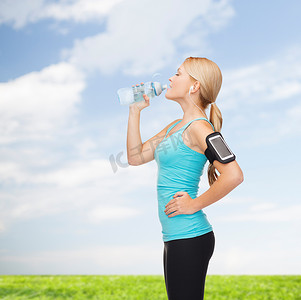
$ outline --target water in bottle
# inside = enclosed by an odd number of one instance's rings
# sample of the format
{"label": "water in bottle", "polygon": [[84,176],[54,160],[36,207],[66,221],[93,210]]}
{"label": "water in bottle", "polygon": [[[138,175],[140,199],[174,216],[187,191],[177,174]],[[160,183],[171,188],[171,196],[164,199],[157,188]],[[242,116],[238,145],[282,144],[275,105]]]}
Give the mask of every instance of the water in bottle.
{"label": "water in bottle", "polygon": [[155,96],[159,96],[162,92],[163,90],[167,89],[167,85],[162,85],[161,83],[157,82],[145,82],[147,83],[142,83],[139,85],[134,85],[130,88],[122,88],[117,91],[118,97],[119,100],[121,105],[127,105],[144,100],[143,95],[144,94],[145,94],[150,98],[154,98]]}

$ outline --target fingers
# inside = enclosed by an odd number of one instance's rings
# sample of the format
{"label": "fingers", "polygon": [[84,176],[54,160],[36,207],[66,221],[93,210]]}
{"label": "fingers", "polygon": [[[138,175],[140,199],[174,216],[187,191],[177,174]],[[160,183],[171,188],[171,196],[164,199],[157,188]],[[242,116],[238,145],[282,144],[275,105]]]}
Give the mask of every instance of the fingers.
{"label": "fingers", "polygon": [[143,99],[144,97],[145,101],[149,101],[149,97],[145,94],[143,94]]}
{"label": "fingers", "polygon": [[164,210],[165,214],[167,215],[171,213],[172,212],[176,211],[178,209],[177,206],[178,205],[173,205],[169,207]]}
{"label": "fingers", "polygon": [[171,209],[167,211],[165,212],[167,213],[165,213],[168,217],[172,215],[172,216],[176,213],[177,214],[181,213],[177,210],[175,209]]}
{"label": "fingers", "polygon": [[178,197],[180,197],[184,196],[186,192],[179,191],[181,192],[178,192],[173,196],[174,198],[168,202],[166,206],[164,211],[167,216],[168,214],[168,217],[172,217],[176,215],[178,215],[182,213],[182,209],[181,200],[183,199],[178,199]]}
{"label": "fingers", "polygon": [[177,212],[171,213],[173,214],[168,215],[168,219],[169,218],[173,217],[180,214],[176,211]]}
{"label": "fingers", "polygon": [[176,197],[180,197],[184,195],[184,194],[188,192],[184,192],[180,191],[178,193],[177,191],[173,197],[175,198]]}
{"label": "fingers", "polygon": [[172,201],[171,199],[165,207],[166,208],[168,208],[172,205],[176,203],[176,199],[172,199]]}
{"label": "fingers", "polygon": [[[148,107],[149,103],[150,98],[145,94],[143,94],[143,97],[145,101],[148,105],[147,105]],[[139,88],[137,87],[142,86],[145,84],[142,82],[140,83],[142,84],[136,84],[136,86],[134,85],[131,87],[135,88],[133,87]],[[145,91],[143,86],[143,92]]]}

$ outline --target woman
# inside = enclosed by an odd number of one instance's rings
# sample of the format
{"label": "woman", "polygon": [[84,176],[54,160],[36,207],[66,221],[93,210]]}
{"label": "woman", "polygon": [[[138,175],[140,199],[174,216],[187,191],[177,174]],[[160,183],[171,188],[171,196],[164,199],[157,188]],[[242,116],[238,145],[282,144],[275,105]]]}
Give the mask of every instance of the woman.
{"label": "woman", "polygon": [[[222,75],[218,66],[208,58],[190,57],[185,60],[175,75],[170,78],[170,88],[166,90],[165,98],[179,103],[184,113],[182,119],[175,120],[150,139],[143,143],[141,141],[139,126],[141,110],[149,106],[149,98],[144,94],[144,100],[130,105],[127,138],[127,154],[129,164],[137,166],[146,163],[155,159],[158,165],[157,191],[159,216],[162,227],[164,246],[163,258],[165,283],[169,300],[198,300],[203,299],[206,274],[209,261],[213,253],[215,240],[212,227],[202,209],[214,203],[226,195],[243,181],[243,173],[235,160],[225,164],[215,160],[208,166],[208,179],[210,187],[207,191],[197,197],[198,186],[207,158],[204,153],[207,147],[206,137],[215,131],[220,132],[222,125],[222,115],[215,102],[222,83]],[[205,112],[211,103],[210,122]],[[216,173],[215,168],[219,173],[219,177]]]}

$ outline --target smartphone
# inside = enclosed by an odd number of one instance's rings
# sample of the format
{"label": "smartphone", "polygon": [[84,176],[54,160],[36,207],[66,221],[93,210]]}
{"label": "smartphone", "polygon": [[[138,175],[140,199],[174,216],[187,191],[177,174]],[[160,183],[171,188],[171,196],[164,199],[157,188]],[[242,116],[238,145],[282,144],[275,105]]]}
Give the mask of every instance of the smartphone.
{"label": "smartphone", "polygon": [[211,134],[206,137],[207,144],[213,154],[217,154],[214,156],[217,156],[217,160],[223,163],[226,163],[236,159],[234,154],[229,147],[222,136],[220,132],[215,132]]}

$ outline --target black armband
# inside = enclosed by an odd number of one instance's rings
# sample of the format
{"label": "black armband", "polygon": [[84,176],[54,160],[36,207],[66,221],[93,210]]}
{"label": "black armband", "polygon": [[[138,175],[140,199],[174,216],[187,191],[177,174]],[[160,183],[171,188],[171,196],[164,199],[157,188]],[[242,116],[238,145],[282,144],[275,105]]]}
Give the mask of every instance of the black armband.
{"label": "black armband", "polygon": [[205,155],[208,159],[211,164],[213,164],[213,161],[216,160],[224,164],[228,163],[235,160],[235,156],[226,143],[223,137],[220,132],[213,132],[206,137],[207,148],[204,153]]}

